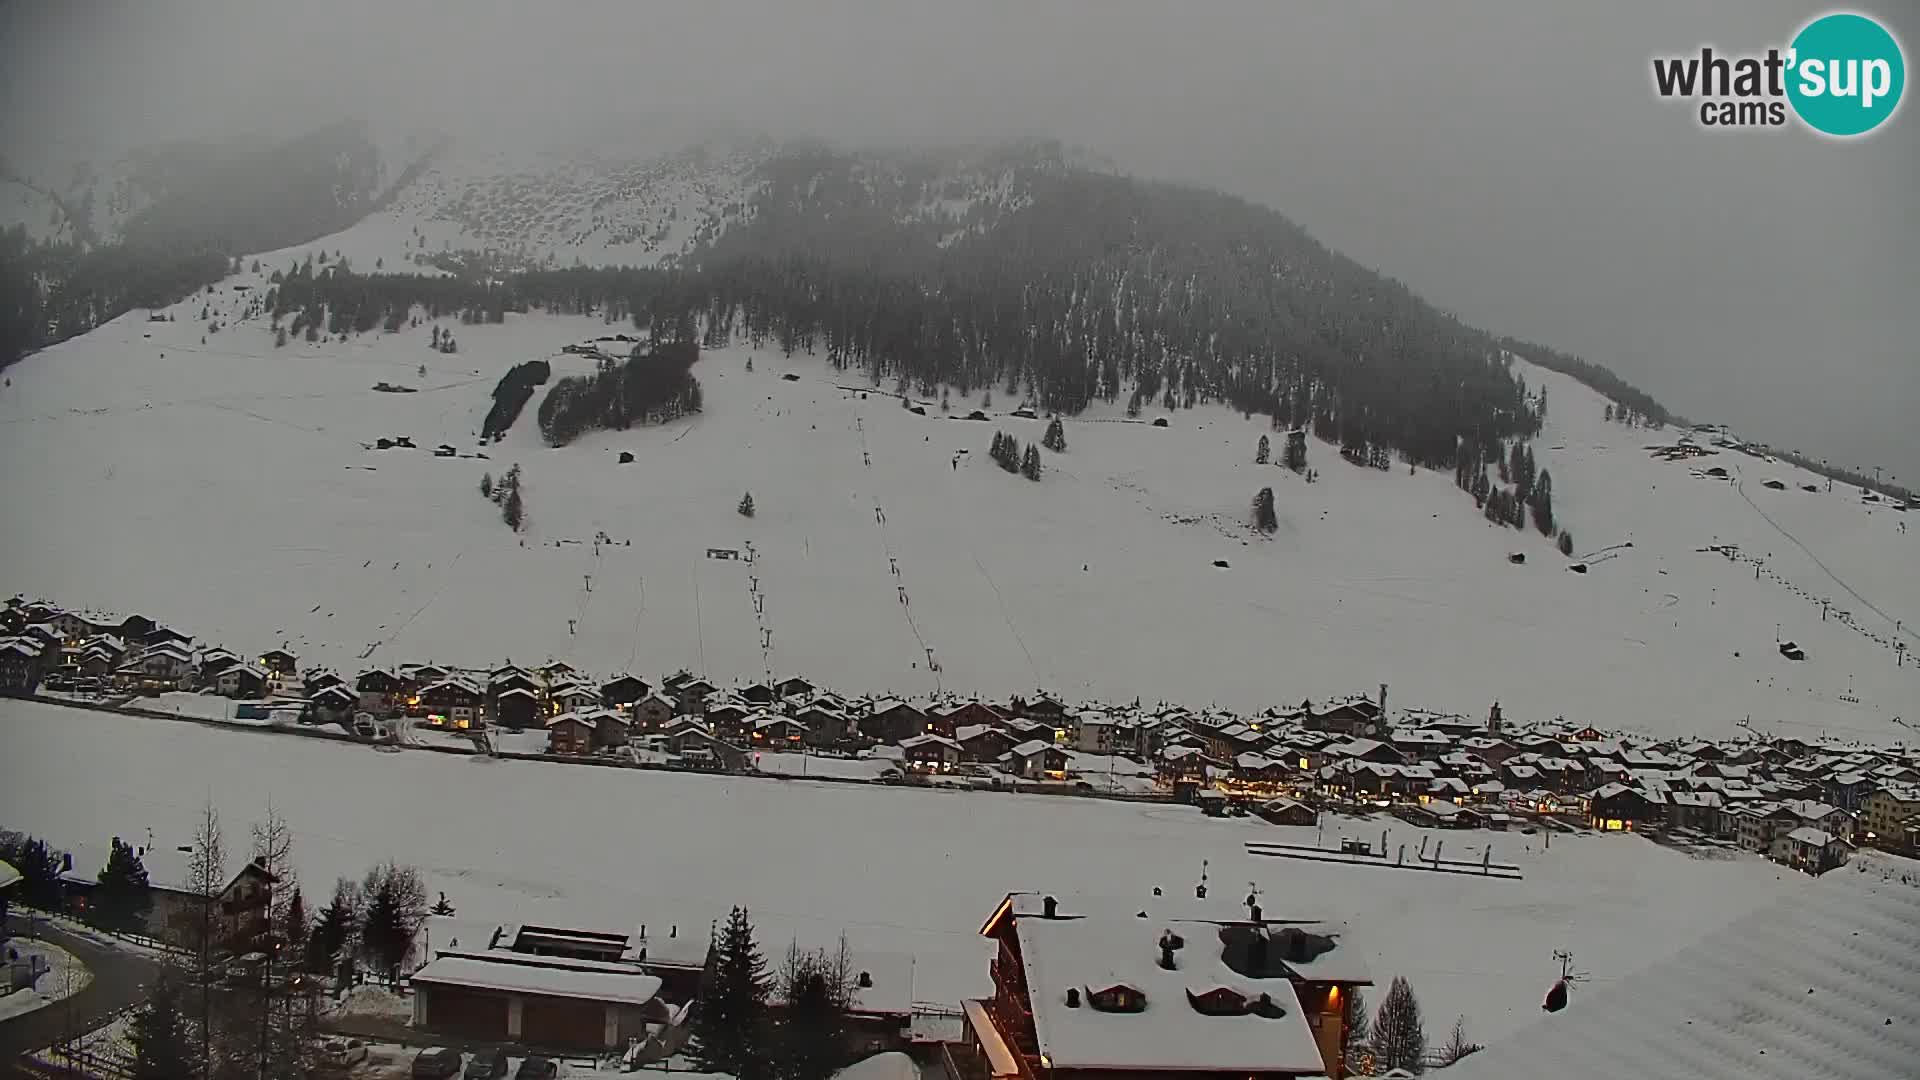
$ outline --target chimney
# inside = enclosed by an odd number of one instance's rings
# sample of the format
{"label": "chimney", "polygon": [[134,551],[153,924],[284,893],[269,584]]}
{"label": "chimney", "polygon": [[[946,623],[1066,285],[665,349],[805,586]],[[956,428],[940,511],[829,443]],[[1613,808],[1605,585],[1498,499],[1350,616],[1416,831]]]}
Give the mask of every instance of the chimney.
{"label": "chimney", "polygon": [[1250,972],[1256,977],[1263,976],[1268,967],[1268,955],[1269,943],[1265,933],[1256,929],[1250,937],[1247,954],[1247,961]]}
{"label": "chimney", "polygon": [[1175,970],[1174,949],[1170,934],[1164,932],[1159,941],[1159,966],[1166,970]]}
{"label": "chimney", "polygon": [[1043,910],[1042,917],[1046,919],[1055,919],[1057,916],[1058,905],[1055,897],[1048,895],[1043,900]]}
{"label": "chimney", "polygon": [[1250,913],[1251,921],[1258,925],[1262,920],[1262,910],[1259,904],[1256,903],[1250,906]]}
{"label": "chimney", "polygon": [[873,985],[873,980],[870,972],[863,970],[858,974],[857,985],[861,988],[871,988]]}
{"label": "chimney", "polygon": [[62,852],[62,872],[70,872],[73,868],[73,862],[71,853]]}
{"label": "chimney", "polygon": [[1080,1008],[1080,990],[1076,987],[1069,987],[1066,992],[1066,996],[1065,1003],[1068,1008]]}

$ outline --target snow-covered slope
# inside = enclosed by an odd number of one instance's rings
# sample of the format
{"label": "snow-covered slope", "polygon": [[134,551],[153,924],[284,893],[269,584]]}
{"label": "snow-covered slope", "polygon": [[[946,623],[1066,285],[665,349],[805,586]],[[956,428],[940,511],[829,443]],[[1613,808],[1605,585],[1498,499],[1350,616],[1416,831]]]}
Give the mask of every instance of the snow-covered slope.
{"label": "snow-covered slope", "polygon": [[435,256],[479,252],[511,266],[530,267],[623,265],[648,266],[685,254],[701,241],[711,239],[741,213],[753,170],[771,148],[758,143],[708,148],[635,161],[580,156],[520,160],[453,147],[427,165],[385,206],[343,233],[306,247],[340,252],[361,270],[373,270],[377,260],[387,269],[426,267]]}
{"label": "snow-covered slope", "polygon": [[[248,274],[178,307],[172,324],[131,316],[21,362],[0,399],[0,454],[11,464],[0,530],[0,589],[163,619],[242,650],[278,644],[343,669],[412,659],[471,664],[565,656],[590,671],[697,669],[721,679],[798,671],[847,691],[1031,691],[1254,708],[1390,684],[1390,703],[1482,714],[1495,699],[1517,720],[1555,717],[1648,732],[1726,734],[1739,725],[1804,737],[1900,738],[1892,717],[1913,718],[1920,673],[1889,646],[1920,614],[1907,516],[1842,491],[1803,492],[1813,477],[1728,451],[1690,464],[1651,459],[1642,446],[1676,438],[1604,422],[1602,400],[1567,378],[1530,370],[1552,405],[1536,457],[1553,474],[1556,508],[1592,567],[1577,575],[1539,534],[1490,527],[1447,475],[1357,468],[1316,442],[1317,484],[1251,460],[1265,422],[1210,407],[1171,414],[1167,429],[1096,414],[1066,422],[1067,453],[1047,454],[1040,484],[1000,472],[985,456],[995,429],[1037,442],[1045,422],[999,415],[989,424],[911,413],[889,394],[844,387],[821,358],[722,349],[698,362],[707,410],[687,423],[589,436],[562,450],[541,445],[530,408],[488,460],[431,456],[441,441],[472,452],[493,384],[512,363],[547,356],[560,374],[588,363],[559,349],[613,330],[594,320],[533,315],[492,326],[456,326],[458,354],[431,351],[427,328],[275,350],[263,322],[243,320],[203,339],[198,310],[234,320],[265,282]],[[513,464],[523,467],[531,529],[516,537],[475,489]],[[1263,539],[1247,527],[1249,500],[1269,484],[1276,491],[1280,531]],[[752,543],[757,562],[709,560],[706,550]],[[368,450],[377,437],[407,435],[421,450]],[[1805,662],[1780,657],[1776,634],[1806,648]],[[1690,475],[1716,463],[1738,484]],[[751,521],[734,513],[747,490],[759,508]],[[411,395],[372,392],[382,380],[419,389]],[[1733,543],[1744,558],[1702,550]]]}

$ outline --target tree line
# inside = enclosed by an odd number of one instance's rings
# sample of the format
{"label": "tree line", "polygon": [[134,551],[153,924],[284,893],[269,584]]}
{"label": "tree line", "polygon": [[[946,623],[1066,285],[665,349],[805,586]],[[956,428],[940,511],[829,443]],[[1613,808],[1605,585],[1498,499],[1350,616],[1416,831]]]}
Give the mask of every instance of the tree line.
{"label": "tree line", "polygon": [[[209,803],[199,814],[187,859],[186,880],[175,885],[193,898],[169,930],[181,952],[178,971],[163,974],[131,1026],[135,1080],[239,1080],[258,1077],[299,1078],[314,1075],[320,1066],[319,996],[324,976],[349,986],[362,963],[390,982],[396,982],[428,913],[453,914],[444,897],[431,908],[418,870],[389,861],[372,867],[361,881],[337,880],[331,901],[315,915],[307,909],[293,861],[293,830],[271,805],[264,820],[251,827],[240,866],[255,868],[266,893],[250,918],[228,910],[235,870],[218,814]],[[115,837],[82,917],[105,931],[158,936],[147,921],[154,908],[153,886],[138,849]],[[0,832],[0,856],[21,871],[23,902],[50,912],[64,909],[63,862],[42,838]],[[236,968],[235,956],[249,956],[256,962]]]}
{"label": "tree line", "polygon": [[624,430],[636,424],[664,423],[702,410],[702,390],[690,369],[699,357],[699,347],[692,341],[680,340],[636,345],[625,362],[603,357],[592,375],[562,377],[544,397],[537,413],[541,432],[550,446],[564,446],[588,430]]}
{"label": "tree line", "polygon": [[72,235],[58,241],[34,241],[20,226],[0,232],[0,369],[32,352],[83,333],[135,309],[171,306],[232,272],[236,256],[293,246],[346,228],[378,204],[382,167],[375,149],[359,126],[337,123],[284,140],[244,140],[222,145],[177,144],[142,153],[134,183],[159,197],[125,222],[118,239],[103,243],[94,224],[91,187],[76,203],[58,202]]}
{"label": "tree line", "polygon": [[732,1076],[738,1080],[826,1080],[854,1060],[847,1013],[870,976],[856,969],[843,938],[836,951],[808,951],[791,944],[778,971],[770,972],[757,943],[748,910],[736,906],[715,938],[713,967],[693,1006],[688,1055],[701,1071]]}

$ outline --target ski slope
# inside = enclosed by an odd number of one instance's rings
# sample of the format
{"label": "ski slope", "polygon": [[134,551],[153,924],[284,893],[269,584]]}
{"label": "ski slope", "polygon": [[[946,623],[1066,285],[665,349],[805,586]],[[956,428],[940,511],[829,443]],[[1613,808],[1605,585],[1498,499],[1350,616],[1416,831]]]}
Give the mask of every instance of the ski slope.
{"label": "ski slope", "polygon": [[[1165,429],[1103,413],[1067,420],[1067,453],[1046,452],[1039,484],[1000,471],[985,455],[995,429],[1037,442],[1046,422],[1003,415],[1016,403],[995,397],[991,423],[917,414],[812,356],[710,351],[696,366],[706,412],[669,426],[592,434],[561,450],[545,447],[534,424],[539,394],[504,441],[472,457],[493,384],[514,362],[549,357],[557,375],[591,366],[561,347],[625,329],[589,318],[529,315],[495,326],[446,325],[460,344],[452,356],[428,348],[429,327],[275,349],[263,319],[243,317],[265,280],[247,273],[177,306],[170,324],[132,315],[20,362],[0,398],[0,453],[10,464],[0,539],[0,588],[73,606],[148,614],[245,653],[279,644],[343,671],[411,660],[470,665],[564,657],[589,672],[697,670],[722,680],[798,672],[848,693],[1028,692],[1251,709],[1390,685],[1390,704],[1481,714],[1497,699],[1509,718],[1569,720],[1655,734],[1728,735],[1739,725],[1795,736],[1889,740],[1910,734],[1920,670],[1895,655],[1920,608],[1908,516],[1844,491],[1804,493],[1799,471],[1727,451],[1689,464],[1651,459],[1642,446],[1676,437],[1605,423],[1601,399],[1566,378],[1529,368],[1529,384],[1550,388],[1550,416],[1535,456],[1553,475],[1556,511],[1593,565],[1576,575],[1543,536],[1488,525],[1447,474],[1356,468],[1316,441],[1309,452],[1319,483],[1252,461],[1265,421],[1210,407],[1173,413]],[[531,527],[515,536],[476,488],[520,464]],[[1262,538],[1248,524],[1252,494],[1273,486],[1280,530]],[[404,435],[420,449],[371,450],[376,438]],[[1738,484],[1691,475],[1713,463],[1734,471]],[[231,324],[209,336],[197,317],[203,307]],[[1798,641],[1808,660],[1783,660],[1777,637]],[[752,544],[754,563],[706,557]],[[1699,550],[1730,543],[1759,564]],[[750,521],[734,511],[749,490],[759,511]],[[379,381],[418,392],[375,393]]]}
{"label": "ski slope", "polygon": [[[0,792],[0,824],[67,843],[152,835],[154,845],[187,844],[202,804],[213,801],[233,851],[270,802],[295,830],[295,860],[308,903],[387,857],[422,867],[431,896],[443,890],[461,918],[627,930],[642,924],[700,935],[734,903],[750,907],[763,949],[776,958],[794,938],[813,948],[845,936],[856,951],[911,953],[912,1000],[946,1005],[989,992],[989,947],[976,930],[1009,889],[1048,890],[1123,911],[1188,907],[1205,859],[1212,900],[1232,913],[1253,883],[1269,916],[1346,920],[1381,989],[1397,973],[1412,980],[1434,1032],[1464,1013],[1471,1036],[1492,1043],[1538,1016],[1540,999],[1559,972],[1552,951],[1570,948],[1596,988],[1608,985],[1778,897],[1815,887],[1809,878],[1750,856],[1700,860],[1625,834],[1557,837],[1548,851],[1537,835],[1454,832],[1423,834],[1453,858],[1471,859],[1491,841],[1494,861],[1519,864],[1526,878],[1519,882],[1248,857],[1246,840],[1315,843],[1317,830],[1205,817],[1194,807],[620,770],[418,752],[379,753],[367,747],[0,700],[0,732],[10,761]],[[1421,829],[1327,818],[1326,843],[1347,835],[1419,849]]]}

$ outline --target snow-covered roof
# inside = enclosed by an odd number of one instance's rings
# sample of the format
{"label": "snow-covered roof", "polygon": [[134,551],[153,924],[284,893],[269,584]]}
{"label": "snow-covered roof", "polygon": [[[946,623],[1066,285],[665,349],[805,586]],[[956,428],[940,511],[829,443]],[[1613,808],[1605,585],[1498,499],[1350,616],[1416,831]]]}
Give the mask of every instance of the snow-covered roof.
{"label": "snow-covered roof", "polygon": [[1053,744],[1040,740],[1028,740],[1012,748],[1011,753],[1014,757],[1024,758],[1033,756],[1053,748]]}
{"label": "snow-covered roof", "polygon": [[1875,854],[1861,859],[1737,920],[1667,959],[1594,991],[1576,989],[1571,1005],[1446,1071],[1451,1080],[1614,1080],[1635,1075],[1680,1080],[1882,1080],[1912,1076],[1920,1055],[1920,862]]}
{"label": "snow-covered roof", "polygon": [[4,889],[20,880],[21,876],[17,869],[5,860],[0,860],[0,889]]}
{"label": "snow-covered roof", "polygon": [[958,751],[960,747],[956,741],[936,734],[924,733],[901,740],[899,746],[903,748],[912,748],[927,745],[938,745]]}
{"label": "snow-covered roof", "polygon": [[[1844,842],[1832,834],[1812,826],[1802,826],[1789,832],[1786,837],[1791,841],[1819,848],[1825,848],[1836,842]],[[1920,992],[1920,986],[1916,986],[1916,992]]]}
{"label": "snow-covered roof", "polygon": [[[1187,932],[1173,971],[1159,967],[1157,941],[1166,924],[1150,920],[1088,919],[1022,919],[1018,925],[1022,959],[1031,996],[1038,1050],[1057,1068],[1171,1069],[1246,1072],[1315,1072],[1325,1067],[1291,982],[1284,978],[1255,979],[1240,975],[1225,964],[1218,941]],[[1210,1016],[1197,1012],[1187,997],[1225,986],[1251,999],[1267,993],[1285,1012],[1275,1019],[1258,1015]],[[1089,993],[1117,985],[1127,985],[1145,996],[1145,1008],[1137,1012],[1108,1012],[1093,1008]],[[1066,991],[1079,990],[1078,1007],[1067,1006]]]}
{"label": "snow-covered roof", "polygon": [[533,962],[548,958],[514,955],[513,961],[468,955],[442,955],[412,974],[412,983],[521,993],[643,1006],[654,999],[662,986],[659,978],[635,972],[627,973],[588,967],[585,963],[562,966]]}

